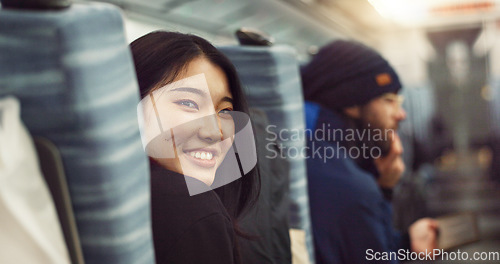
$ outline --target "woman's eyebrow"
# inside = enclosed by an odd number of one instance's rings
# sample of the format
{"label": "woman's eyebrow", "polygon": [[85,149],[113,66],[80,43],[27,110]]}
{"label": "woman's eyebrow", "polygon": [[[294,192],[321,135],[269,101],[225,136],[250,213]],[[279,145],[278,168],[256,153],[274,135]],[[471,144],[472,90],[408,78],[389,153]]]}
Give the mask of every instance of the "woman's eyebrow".
{"label": "woman's eyebrow", "polygon": [[232,104],[234,103],[232,102],[234,102],[232,98],[230,97],[224,96],[226,97],[224,97],[219,101],[223,102],[226,101],[224,102],[228,102]]}
{"label": "woman's eyebrow", "polygon": [[203,96],[205,96],[208,94],[204,91],[196,88],[188,87],[178,87],[180,88],[175,88],[168,91],[171,92],[175,91],[182,92],[188,92],[196,94]]}

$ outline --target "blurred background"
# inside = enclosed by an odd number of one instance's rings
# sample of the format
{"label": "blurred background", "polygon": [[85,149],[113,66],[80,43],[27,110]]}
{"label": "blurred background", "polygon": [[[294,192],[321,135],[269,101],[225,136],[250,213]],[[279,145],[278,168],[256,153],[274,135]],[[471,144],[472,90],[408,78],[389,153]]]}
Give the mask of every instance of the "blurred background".
{"label": "blurred background", "polygon": [[198,34],[219,45],[232,45],[238,43],[233,33],[241,27],[252,27],[267,33],[278,43],[296,48],[298,60],[303,63],[316,53],[319,47],[333,40],[343,38],[358,40],[380,51],[396,69],[404,85],[405,106],[409,117],[402,125],[400,132],[405,143],[405,159],[408,169],[398,188],[395,201],[395,220],[399,228],[403,230],[418,217],[427,215],[436,216],[467,212],[477,215],[482,242],[471,245],[469,250],[488,249],[495,251],[499,249],[500,227],[500,104],[500,1],[496,0],[147,0],[106,0],[124,10],[126,33],[129,42],[151,30],[164,29]]}
{"label": "blurred background", "polygon": [[[336,39],[354,39],[374,48],[382,54],[396,70],[404,86],[402,92],[406,99],[403,105],[409,116],[401,125],[400,133],[405,151],[404,156],[407,170],[396,190],[394,218],[397,228],[404,230],[416,219],[427,216],[438,217],[471,212],[477,221],[479,241],[459,247],[463,252],[500,251],[500,0],[106,0],[93,2],[105,2],[118,6],[122,11],[125,21],[125,35],[129,43],[147,33],[159,29],[200,35],[218,46],[238,45],[234,32],[243,27],[254,28],[266,33],[274,39],[274,45],[285,45],[293,47],[300,64],[306,63],[322,46]],[[75,2],[84,3],[89,1],[80,0]]]}
{"label": "blurred background", "polygon": [[395,221],[400,229],[405,230],[412,221],[421,216],[439,216],[467,212],[476,214],[482,241],[469,246],[469,250],[498,250],[500,235],[500,165],[499,161],[500,145],[500,1],[496,0],[148,0],[111,0],[105,1],[119,6],[124,12],[126,19],[126,33],[129,41],[155,29],[164,29],[199,34],[219,45],[229,45],[237,43],[233,33],[241,27],[252,27],[265,32],[275,39],[275,43],[289,45],[296,49],[298,61],[304,63],[323,45],[335,39],[344,38],[358,40],[374,48],[383,54],[396,69],[404,85],[404,94],[407,99],[404,105],[408,113],[408,119],[402,124],[401,132],[405,145],[405,158],[408,169],[398,188],[395,201]]}

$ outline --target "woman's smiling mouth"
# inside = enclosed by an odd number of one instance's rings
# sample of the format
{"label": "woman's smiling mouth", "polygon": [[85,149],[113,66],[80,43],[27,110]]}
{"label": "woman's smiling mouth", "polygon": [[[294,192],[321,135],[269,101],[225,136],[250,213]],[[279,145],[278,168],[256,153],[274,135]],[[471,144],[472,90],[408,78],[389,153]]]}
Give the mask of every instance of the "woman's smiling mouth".
{"label": "woman's smiling mouth", "polygon": [[212,160],[213,156],[214,155],[210,152],[200,151],[193,151],[189,152],[190,156],[198,159],[207,160]]}
{"label": "woman's smiling mouth", "polygon": [[217,152],[214,150],[199,149],[197,150],[192,150],[184,152],[184,153],[191,162],[198,166],[206,168],[211,168],[215,166],[216,164],[216,160]]}

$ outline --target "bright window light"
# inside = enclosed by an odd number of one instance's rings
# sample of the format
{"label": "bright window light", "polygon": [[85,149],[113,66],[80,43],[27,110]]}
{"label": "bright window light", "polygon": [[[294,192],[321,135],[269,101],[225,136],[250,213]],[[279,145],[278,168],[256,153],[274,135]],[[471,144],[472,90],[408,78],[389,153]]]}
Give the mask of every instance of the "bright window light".
{"label": "bright window light", "polygon": [[386,18],[394,20],[409,20],[422,19],[428,15],[426,5],[427,0],[419,0],[415,1],[409,0],[368,0],[380,14]]}
{"label": "bright window light", "polygon": [[497,9],[498,4],[500,0],[368,0],[371,5],[384,17],[392,20],[396,22],[409,23],[416,23],[431,18],[475,14],[482,12],[491,12]]}

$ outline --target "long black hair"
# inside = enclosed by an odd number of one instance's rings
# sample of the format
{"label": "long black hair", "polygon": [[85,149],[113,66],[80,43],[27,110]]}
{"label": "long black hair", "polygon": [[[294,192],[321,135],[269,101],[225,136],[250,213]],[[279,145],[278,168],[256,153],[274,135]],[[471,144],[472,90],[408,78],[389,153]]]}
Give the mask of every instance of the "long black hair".
{"label": "long black hair", "polygon": [[[223,70],[228,80],[229,86],[233,99],[233,110],[249,114],[247,103],[236,71],[230,60],[206,40],[197,36],[175,32],[155,31],[141,37],[130,44],[135,66],[140,90],[141,98],[147,96],[155,89],[162,87],[176,79],[193,59],[203,57]],[[239,236],[250,237],[238,228],[238,221],[256,203],[260,189],[260,177],[256,165],[253,170],[237,180],[214,190],[218,195],[232,218],[235,231]]]}

